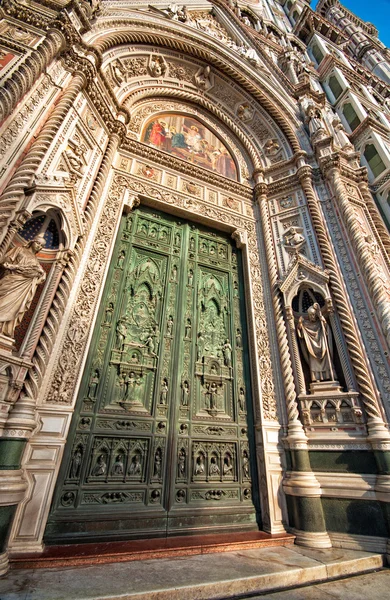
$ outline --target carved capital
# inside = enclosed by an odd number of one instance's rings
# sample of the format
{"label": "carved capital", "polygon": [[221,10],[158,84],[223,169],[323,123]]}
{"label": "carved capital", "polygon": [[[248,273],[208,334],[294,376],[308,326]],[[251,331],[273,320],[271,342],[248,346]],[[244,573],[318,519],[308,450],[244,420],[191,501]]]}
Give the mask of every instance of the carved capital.
{"label": "carved capital", "polygon": [[306,181],[310,180],[311,183],[313,170],[312,169],[309,165],[305,164],[300,166],[299,166],[297,170],[297,175],[300,182],[303,183]]}
{"label": "carved capital", "polygon": [[264,181],[262,182],[257,183],[254,189],[256,200],[259,201],[267,198],[268,187],[267,185]]}
{"label": "carved capital", "polygon": [[58,267],[62,268],[62,269],[66,267],[74,254],[74,251],[73,251],[69,249],[65,249],[67,250],[60,251],[57,256],[57,263]]}

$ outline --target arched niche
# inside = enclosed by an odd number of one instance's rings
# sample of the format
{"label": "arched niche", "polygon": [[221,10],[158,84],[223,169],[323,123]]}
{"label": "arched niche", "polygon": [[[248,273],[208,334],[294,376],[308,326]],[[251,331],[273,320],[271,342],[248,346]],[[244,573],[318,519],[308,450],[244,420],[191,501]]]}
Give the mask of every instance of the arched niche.
{"label": "arched niche", "polygon": [[45,296],[50,293],[50,289],[53,278],[56,279],[55,271],[55,267],[59,253],[62,253],[67,244],[67,239],[62,227],[64,221],[60,211],[51,207],[47,211],[41,210],[34,211],[32,215],[26,222],[23,227],[15,236],[13,240],[13,246],[22,246],[29,242],[38,236],[43,236],[44,240],[44,245],[37,256],[40,264],[46,274],[46,278],[44,282],[40,283],[37,288],[29,308],[25,313],[22,320],[15,330],[14,336],[15,342],[15,350],[22,351],[31,330],[39,317],[38,313],[42,310],[42,307],[45,302]]}

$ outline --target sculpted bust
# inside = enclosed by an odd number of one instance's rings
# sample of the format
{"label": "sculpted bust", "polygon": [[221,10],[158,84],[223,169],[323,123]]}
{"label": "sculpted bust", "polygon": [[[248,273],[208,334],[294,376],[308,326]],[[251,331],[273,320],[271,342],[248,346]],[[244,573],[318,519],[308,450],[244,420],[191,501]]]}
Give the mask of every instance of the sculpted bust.
{"label": "sculpted bust", "polygon": [[44,281],[47,276],[38,261],[36,255],[42,248],[44,244],[43,236],[38,236],[21,247],[15,247],[7,252],[2,262],[2,266],[5,272],[0,282],[0,333],[8,337],[13,338],[15,328],[19,325],[30,306],[38,285]]}

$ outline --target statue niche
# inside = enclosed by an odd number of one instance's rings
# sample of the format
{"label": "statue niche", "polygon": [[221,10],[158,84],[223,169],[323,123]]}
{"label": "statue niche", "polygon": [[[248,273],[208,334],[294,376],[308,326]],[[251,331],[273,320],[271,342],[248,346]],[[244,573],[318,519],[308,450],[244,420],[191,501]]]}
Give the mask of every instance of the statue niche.
{"label": "statue niche", "polygon": [[24,315],[29,308],[39,284],[45,280],[46,275],[36,256],[42,249],[45,243],[42,234],[28,242],[25,246],[13,248],[7,252],[2,262],[4,274],[0,282],[0,333],[9,338],[13,339],[15,329],[22,320]]}
{"label": "statue niche", "polygon": [[[300,311],[295,311],[295,329],[299,345],[301,365],[302,370],[309,383],[310,392],[314,394],[315,392],[341,390],[338,374],[334,364],[334,354],[335,350],[331,325],[326,318],[330,313],[321,295],[306,289],[301,296]],[[292,305],[297,308],[296,302]]]}
{"label": "statue niche", "polygon": [[307,317],[300,316],[297,325],[297,332],[301,342],[302,353],[310,369],[311,382],[335,381],[335,375],[334,368],[331,356],[332,350],[332,338],[330,329],[318,303],[315,303],[307,309]]}

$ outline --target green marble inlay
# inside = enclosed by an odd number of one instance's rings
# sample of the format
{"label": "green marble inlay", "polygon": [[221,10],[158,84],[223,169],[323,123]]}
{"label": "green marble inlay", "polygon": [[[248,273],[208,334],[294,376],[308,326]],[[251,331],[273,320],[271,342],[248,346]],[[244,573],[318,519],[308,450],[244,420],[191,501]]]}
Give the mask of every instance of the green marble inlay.
{"label": "green marble inlay", "polygon": [[388,530],[386,524],[386,519],[383,510],[384,506],[379,502],[371,500],[330,498],[322,498],[322,502],[327,530],[334,532],[383,537],[388,537]]}
{"label": "green marble inlay", "polygon": [[0,554],[6,550],[6,545],[8,538],[10,528],[17,505],[13,505],[11,506],[0,506]]}
{"label": "green marble inlay", "polygon": [[22,454],[24,450],[27,439],[7,439],[3,438],[5,439],[0,439],[0,470],[15,470],[20,468]]}
{"label": "green marble inlay", "polygon": [[320,498],[313,498],[293,496],[286,496],[289,516],[289,522],[291,526],[301,531],[316,532],[321,532],[325,531],[325,526]]}
{"label": "green marble inlay", "polygon": [[357,451],[310,451],[309,454],[311,467],[313,471],[326,472],[333,472],[335,471],[351,473],[374,474],[378,471],[374,453],[366,451]]}

